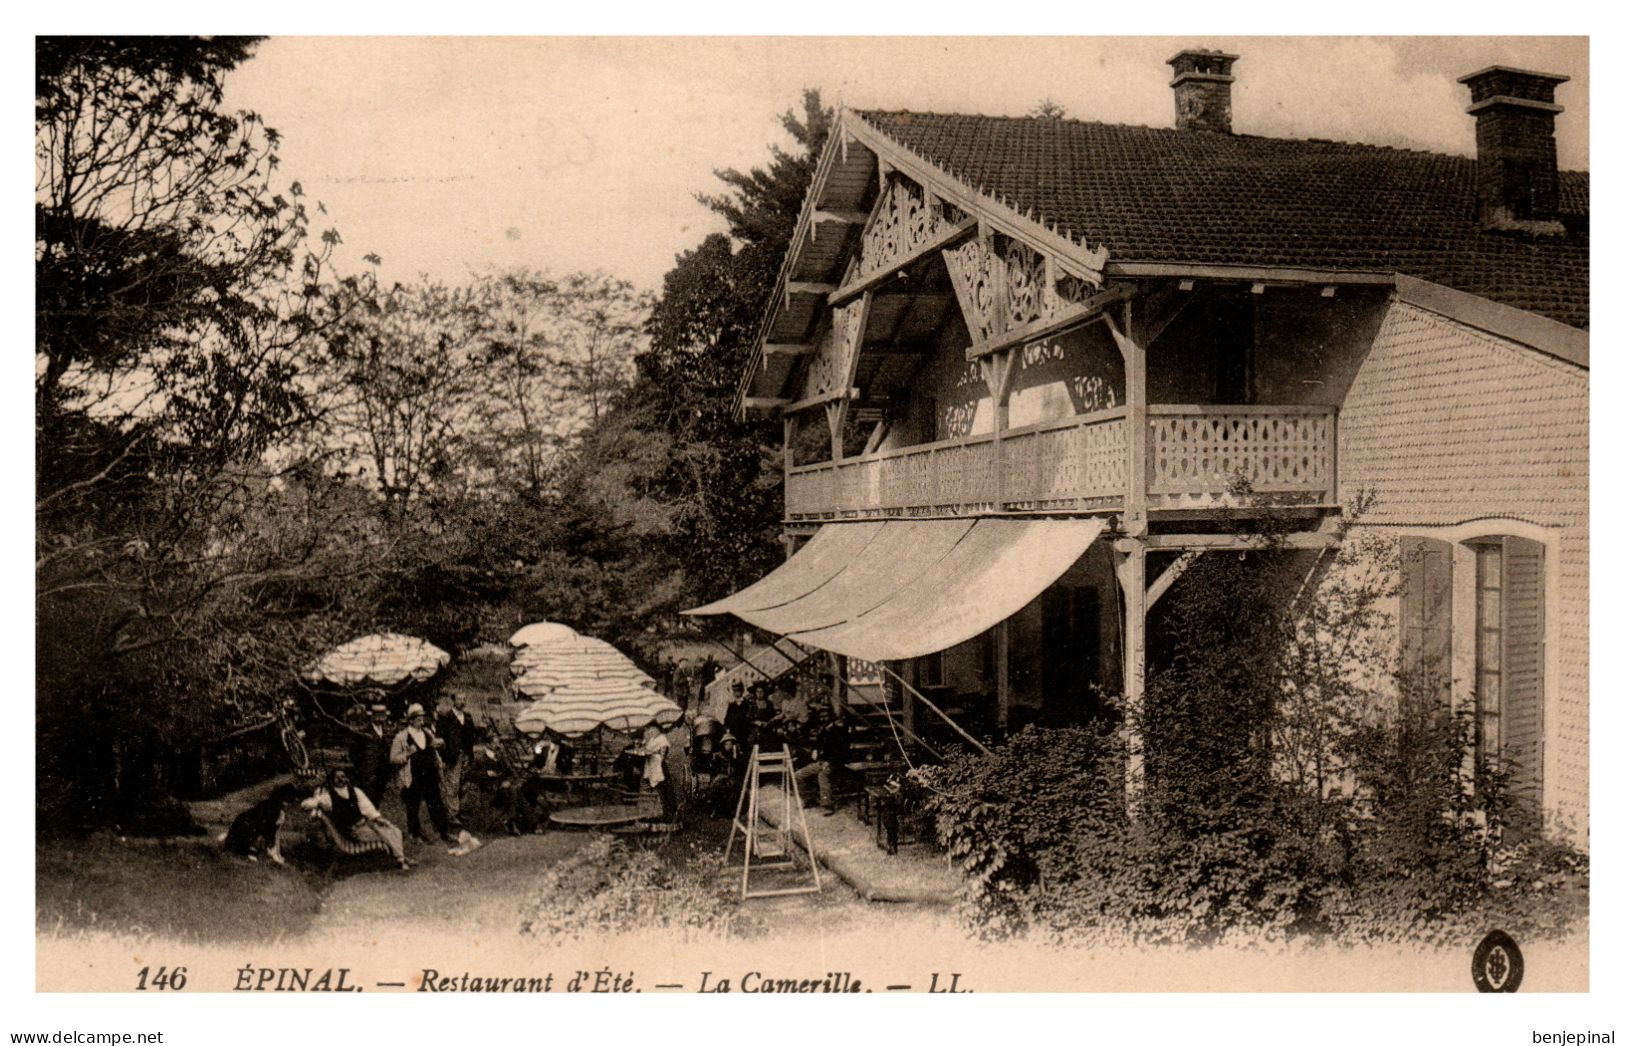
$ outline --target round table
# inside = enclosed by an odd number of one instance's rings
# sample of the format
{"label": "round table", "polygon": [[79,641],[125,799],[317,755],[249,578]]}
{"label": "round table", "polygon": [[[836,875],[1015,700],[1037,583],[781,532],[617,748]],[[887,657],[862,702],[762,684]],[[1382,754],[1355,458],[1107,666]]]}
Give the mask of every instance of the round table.
{"label": "round table", "polygon": [[565,827],[594,828],[609,828],[630,824],[653,817],[658,817],[660,813],[658,807],[632,804],[608,804],[590,806],[572,807],[554,811],[548,817],[553,824]]}

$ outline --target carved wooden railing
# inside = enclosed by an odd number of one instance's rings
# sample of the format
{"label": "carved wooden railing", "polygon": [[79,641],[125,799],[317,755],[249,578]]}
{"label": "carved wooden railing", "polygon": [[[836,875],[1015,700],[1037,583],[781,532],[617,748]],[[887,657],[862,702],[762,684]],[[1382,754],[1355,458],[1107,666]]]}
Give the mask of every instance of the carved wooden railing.
{"label": "carved wooden railing", "polygon": [[1302,500],[1333,501],[1335,488],[1335,411],[1328,407],[1153,405],[1149,409],[1147,494],[1150,508],[1204,507],[1229,502],[1228,494],[1238,477],[1244,477],[1255,493],[1294,496]]}
{"label": "carved wooden railing", "polygon": [[[1123,407],[1066,419],[961,439],[922,444],[860,457],[793,468],[786,477],[786,517],[792,520],[939,516],[1018,512],[1112,511],[1121,508],[1128,485],[1128,437]],[[1154,405],[1148,409],[1147,490],[1150,509],[1203,508],[1229,504],[1236,478],[1245,477],[1254,491],[1314,504],[1331,504],[1335,497],[1335,411],[1324,407]]]}

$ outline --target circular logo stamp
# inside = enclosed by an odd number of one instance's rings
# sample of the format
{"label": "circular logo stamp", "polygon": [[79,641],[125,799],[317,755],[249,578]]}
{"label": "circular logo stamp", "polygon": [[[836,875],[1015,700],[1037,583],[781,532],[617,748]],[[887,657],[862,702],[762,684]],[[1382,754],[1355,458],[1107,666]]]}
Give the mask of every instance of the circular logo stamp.
{"label": "circular logo stamp", "polygon": [[1478,945],[1473,955],[1471,969],[1474,983],[1478,991],[1488,993],[1510,993],[1518,990],[1524,975],[1524,961],[1519,947],[1510,935],[1498,929],[1488,933]]}

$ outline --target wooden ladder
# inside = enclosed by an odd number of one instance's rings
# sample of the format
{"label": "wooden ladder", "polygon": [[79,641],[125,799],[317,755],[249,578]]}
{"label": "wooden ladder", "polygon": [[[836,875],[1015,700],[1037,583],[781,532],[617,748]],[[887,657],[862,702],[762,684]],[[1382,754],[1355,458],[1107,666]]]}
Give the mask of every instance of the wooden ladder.
{"label": "wooden ladder", "polygon": [[[788,745],[777,752],[762,753],[760,746],[753,746],[750,762],[735,813],[725,853],[725,862],[730,860],[735,836],[744,835],[741,899],[821,892],[821,880]],[[811,884],[751,890],[752,869],[795,867],[793,828],[798,823],[805,843],[812,879]],[[760,796],[762,778],[779,777],[784,803],[777,828],[769,832],[762,832]]]}

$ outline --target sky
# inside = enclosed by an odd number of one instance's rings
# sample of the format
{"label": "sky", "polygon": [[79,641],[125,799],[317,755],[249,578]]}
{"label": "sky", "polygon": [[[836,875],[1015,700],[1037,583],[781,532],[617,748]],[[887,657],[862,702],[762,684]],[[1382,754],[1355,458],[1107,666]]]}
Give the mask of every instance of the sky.
{"label": "sky", "polygon": [[1238,133],[1357,141],[1471,155],[1475,149],[1462,76],[1494,63],[1568,75],[1556,97],[1566,110],[1557,120],[1559,159],[1565,169],[1589,168],[1589,54],[1584,37],[272,37],[227,81],[227,105],[255,110],[283,134],[282,169],[327,209],[320,223],[337,227],[345,243],[340,263],[356,269],[369,251],[383,258],[381,276],[404,281],[422,273],[451,281],[477,270],[523,266],[558,272],[601,269],[654,291],[678,254],[723,225],[694,195],[719,189],[713,170],[764,164],[769,143],[789,144],[777,121],[807,87],[819,87],[827,103],[855,107],[1018,115],[1049,98],[1080,119],[1171,127],[1170,55],[1187,46],[1217,47],[1241,55],[1234,69],[1234,128]]}

